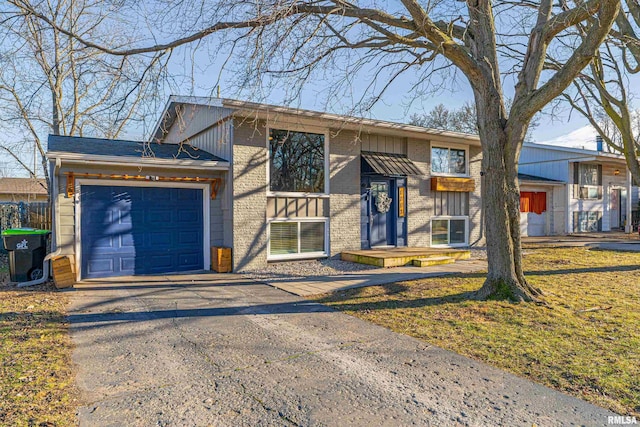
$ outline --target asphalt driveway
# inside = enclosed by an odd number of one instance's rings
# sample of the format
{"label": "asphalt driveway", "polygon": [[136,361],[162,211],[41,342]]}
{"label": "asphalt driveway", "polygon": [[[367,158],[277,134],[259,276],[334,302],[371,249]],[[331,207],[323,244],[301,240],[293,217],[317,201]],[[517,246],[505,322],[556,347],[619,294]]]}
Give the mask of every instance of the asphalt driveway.
{"label": "asphalt driveway", "polygon": [[70,321],[83,404],[77,415],[82,426],[325,425],[329,426],[430,425],[607,425],[607,411],[455,354],[315,304],[273,288],[234,276],[219,274],[86,282],[73,291]]}

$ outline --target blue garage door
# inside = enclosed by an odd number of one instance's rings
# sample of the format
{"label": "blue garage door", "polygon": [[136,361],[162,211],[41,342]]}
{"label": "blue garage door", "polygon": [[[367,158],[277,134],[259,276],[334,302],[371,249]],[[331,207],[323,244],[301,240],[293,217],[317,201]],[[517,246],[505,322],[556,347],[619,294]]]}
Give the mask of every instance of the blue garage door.
{"label": "blue garage door", "polygon": [[154,187],[100,186],[82,185],[81,190],[81,274],[83,278],[94,278],[146,274],[155,274],[203,269],[203,202],[201,189]]}

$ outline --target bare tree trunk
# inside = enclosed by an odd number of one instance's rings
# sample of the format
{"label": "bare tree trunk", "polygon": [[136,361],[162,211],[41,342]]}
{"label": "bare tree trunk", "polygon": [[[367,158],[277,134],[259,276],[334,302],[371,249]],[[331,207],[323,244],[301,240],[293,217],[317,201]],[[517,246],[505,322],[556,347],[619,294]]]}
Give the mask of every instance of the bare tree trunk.
{"label": "bare tree trunk", "polygon": [[488,275],[481,289],[476,292],[475,297],[479,299],[511,299],[517,301],[539,301],[538,297],[542,294],[540,290],[528,284],[523,272],[520,228],[519,195],[519,187],[517,175],[517,161],[513,160],[519,156],[514,150],[521,145],[524,135],[509,135],[506,130],[506,122],[504,108],[498,96],[498,88],[476,91],[476,99],[478,110],[483,112],[479,117],[478,127],[484,150],[482,164],[483,179],[482,186],[482,207],[486,215],[485,229],[487,238]]}

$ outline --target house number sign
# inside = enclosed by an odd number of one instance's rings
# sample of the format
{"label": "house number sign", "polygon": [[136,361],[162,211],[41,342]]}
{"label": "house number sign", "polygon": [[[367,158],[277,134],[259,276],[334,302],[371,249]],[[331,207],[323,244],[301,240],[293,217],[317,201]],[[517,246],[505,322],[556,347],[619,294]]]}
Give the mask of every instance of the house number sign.
{"label": "house number sign", "polygon": [[399,187],[398,190],[398,216],[401,217],[405,217],[405,187]]}

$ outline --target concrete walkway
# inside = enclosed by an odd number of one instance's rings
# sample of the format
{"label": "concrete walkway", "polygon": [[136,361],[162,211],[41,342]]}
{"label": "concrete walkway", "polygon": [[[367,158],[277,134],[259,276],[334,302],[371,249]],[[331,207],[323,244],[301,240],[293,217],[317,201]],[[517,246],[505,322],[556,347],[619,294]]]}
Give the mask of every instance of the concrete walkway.
{"label": "concrete walkway", "polygon": [[382,268],[350,272],[339,275],[299,277],[283,276],[266,278],[259,281],[299,296],[306,296],[332,292],[352,288],[378,285],[418,279],[429,277],[435,277],[461,273],[472,273],[487,270],[487,264],[485,260],[469,259],[471,260],[459,260],[455,263],[421,268],[410,266],[404,267]]}
{"label": "concrete walkway", "polygon": [[607,425],[608,411],[458,355],[371,324],[273,288],[233,275],[207,275],[151,277],[85,282],[69,293],[72,301],[69,319],[75,349],[73,357],[77,370],[77,381],[82,394],[78,417],[81,426],[289,426],[461,426],[535,425],[540,426]]}

